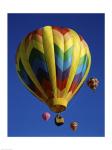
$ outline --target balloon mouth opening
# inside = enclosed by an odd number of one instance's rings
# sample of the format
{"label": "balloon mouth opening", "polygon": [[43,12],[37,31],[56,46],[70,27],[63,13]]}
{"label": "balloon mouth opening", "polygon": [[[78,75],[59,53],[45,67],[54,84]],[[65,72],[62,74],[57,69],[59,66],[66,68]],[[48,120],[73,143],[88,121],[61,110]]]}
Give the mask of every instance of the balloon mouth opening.
{"label": "balloon mouth opening", "polygon": [[53,105],[51,108],[51,110],[57,113],[62,112],[66,109],[66,107],[62,105]]}
{"label": "balloon mouth opening", "polygon": [[65,111],[65,110],[67,107],[68,101],[65,100],[67,99],[61,98],[55,98],[50,101],[50,100],[48,101],[51,103],[47,103],[49,107],[52,111],[57,113]]}

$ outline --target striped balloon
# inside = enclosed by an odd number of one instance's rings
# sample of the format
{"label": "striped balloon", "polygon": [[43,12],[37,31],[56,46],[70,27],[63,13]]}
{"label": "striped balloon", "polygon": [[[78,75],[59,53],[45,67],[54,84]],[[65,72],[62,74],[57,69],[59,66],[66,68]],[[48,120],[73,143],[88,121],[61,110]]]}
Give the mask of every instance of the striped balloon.
{"label": "striped balloon", "polygon": [[59,112],[64,111],[67,106],[68,103],[71,99],[77,92],[85,80],[90,68],[91,60],[90,52],[88,46],[82,37],[79,35],[73,30],[68,28],[64,28],[51,26],[46,26],[44,27],[36,30],[28,34],[23,40],[20,44],[17,51],[16,60],[16,66],[17,72],[20,78],[23,83],[27,88],[32,93],[43,102],[44,102],[55,112]]}

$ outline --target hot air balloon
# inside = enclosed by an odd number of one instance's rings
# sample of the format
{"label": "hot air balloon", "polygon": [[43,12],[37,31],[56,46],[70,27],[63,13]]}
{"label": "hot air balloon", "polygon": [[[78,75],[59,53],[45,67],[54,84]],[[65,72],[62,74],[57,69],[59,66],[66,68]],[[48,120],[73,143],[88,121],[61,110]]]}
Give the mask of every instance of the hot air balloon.
{"label": "hot air balloon", "polygon": [[48,121],[49,120],[51,116],[49,112],[44,112],[42,115],[43,120]]}
{"label": "hot air balloon", "polygon": [[65,110],[66,109],[68,104],[72,98],[78,91],[82,85],[86,78],[90,70],[91,58],[90,52],[88,46],[82,36],[78,35],[73,29],[62,27],[49,26],[45,26],[45,27],[38,29],[30,33],[23,39],[19,45],[16,55],[16,69],[20,79],[27,89],[42,102],[43,102],[54,112],[59,113]]}
{"label": "hot air balloon", "polygon": [[97,88],[99,84],[99,80],[96,78],[91,78],[87,81],[87,85],[88,85],[90,89],[95,90],[97,89],[95,88]]}
{"label": "hot air balloon", "polygon": [[70,125],[71,129],[74,131],[76,131],[78,127],[78,123],[76,122],[72,122]]}

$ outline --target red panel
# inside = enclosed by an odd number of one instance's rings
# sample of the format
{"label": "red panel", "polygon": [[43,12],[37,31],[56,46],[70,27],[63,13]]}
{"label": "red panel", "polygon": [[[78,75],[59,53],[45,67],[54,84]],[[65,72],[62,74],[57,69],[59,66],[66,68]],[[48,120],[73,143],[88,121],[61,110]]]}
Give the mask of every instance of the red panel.
{"label": "red panel", "polygon": [[37,31],[37,35],[38,33],[41,37],[42,35],[42,29],[38,29]]}
{"label": "red panel", "polygon": [[73,91],[71,92],[73,93],[77,86],[77,83],[75,82],[73,82],[69,90],[69,91]]}
{"label": "red panel", "polygon": [[63,32],[62,30],[64,36],[68,31],[69,33],[69,29],[67,28],[63,28]]}
{"label": "red panel", "polygon": [[56,26],[52,27],[54,29],[58,31],[64,35],[65,34],[70,31],[69,30],[68,28],[54,27]]}
{"label": "red panel", "polygon": [[52,86],[50,82],[46,80],[43,80],[42,85],[43,88],[45,92],[49,98],[53,98]]}
{"label": "red panel", "polygon": [[64,89],[67,83],[67,79],[69,78],[66,79],[62,81],[62,85],[63,89]]}
{"label": "red panel", "polygon": [[67,79],[63,80],[59,81],[61,80],[57,80],[57,87],[61,90],[63,90],[65,88],[67,81]]}
{"label": "red panel", "polygon": [[46,80],[43,80],[42,85],[45,89],[48,89],[52,90],[52,86],[50,82]]}

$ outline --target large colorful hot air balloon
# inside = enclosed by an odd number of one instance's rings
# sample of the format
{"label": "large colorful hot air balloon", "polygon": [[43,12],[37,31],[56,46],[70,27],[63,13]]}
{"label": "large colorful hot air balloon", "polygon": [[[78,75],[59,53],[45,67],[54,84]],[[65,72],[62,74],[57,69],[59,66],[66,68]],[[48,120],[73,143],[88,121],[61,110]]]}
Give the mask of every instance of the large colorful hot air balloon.
{"label": "large colorful hot air balloon", "polygon": [[16,58],[16,66],[17,72],[21,80],[28,90],[39,99],[43,102],[48,105],[51,110],[55,112],[61,112],[65,110],[66,109],[69,102],[72,98],[78,91],[82,85],[85,80],[90,68],[91,60],[90,52],[88,46],[82,37],[79,35],[73,30],[69,28],[65,28],[50,26],[46,26],[44,27],[36,30],[30,33],[23,39],[18,48]]}

